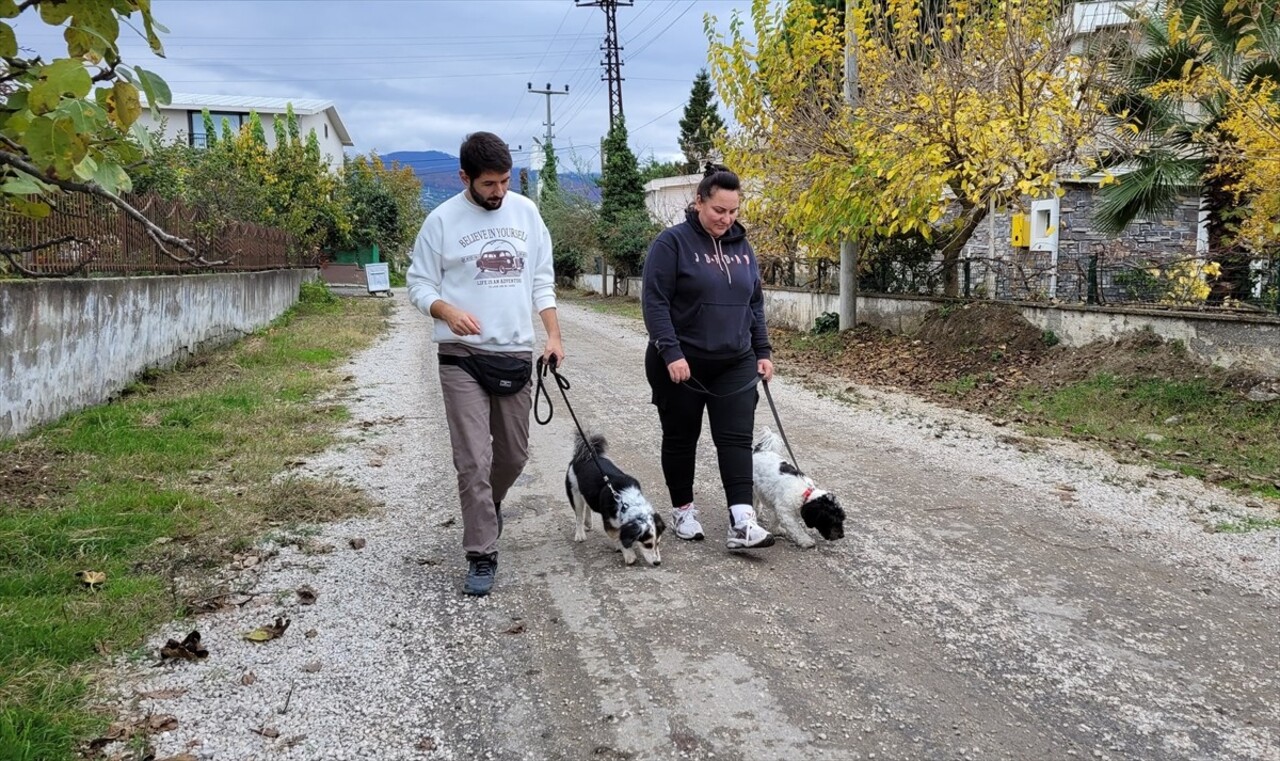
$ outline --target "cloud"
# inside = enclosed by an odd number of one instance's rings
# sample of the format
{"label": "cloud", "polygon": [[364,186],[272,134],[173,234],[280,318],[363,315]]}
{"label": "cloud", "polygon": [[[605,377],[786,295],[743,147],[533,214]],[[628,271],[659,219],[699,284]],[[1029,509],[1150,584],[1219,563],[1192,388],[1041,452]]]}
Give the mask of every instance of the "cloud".
{"label": "cloud", "polygon": [[[123,38],[124,59],[156,71],[179,93],[315,98],[333,101],[355,142],[354,151],[439,150],[454,153],[466,132],[490,130],[529,151],[545,131],[545,96],[527,93],[527,83],[570,87],[569,95],[552,97],[556,147],[598,164],[598,145],[608,128],[608,97],[601,66],[605,16],[599,8],[577,6],[570,0],[220,0],[213,2],[155,2],[155,17],[171,31],[163,37],[168,58],[156,60],[137,37]],[[678,156],[678,124],[696,72],[708,64],[702,16],[710,12],[724,24],[735,7],[746,9],[750,0],[640,0],[617,10],[617,24],[623,47],[623,101],[632,145],[638,156],[667,160]],[[44,26],[29,12],[17,21],[20,39],[50,54],[64,48],[59,31]]]}

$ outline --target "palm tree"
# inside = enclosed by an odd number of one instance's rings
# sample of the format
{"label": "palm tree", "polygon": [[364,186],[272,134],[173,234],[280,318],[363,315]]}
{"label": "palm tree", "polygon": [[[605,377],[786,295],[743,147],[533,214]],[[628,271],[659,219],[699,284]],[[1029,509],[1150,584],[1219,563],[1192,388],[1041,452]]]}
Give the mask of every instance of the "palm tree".
{"label": "palm tree", "polygon": [[1111,104],[1112,113],[1138,130],[1138,139],[1109,159],[1116,164],[1126,164],[1133,170],[1102,190],[1094,222],[1103,233],[1118,233],[1136,218],[1171,211],[1182,196],[1199,191],[1207,220],[1209,255],[1221,265],[1223,271],[1210,296],[1210,303],[1220,303],[1225,296],[1243,297],[1249,288],[1249,254],[1232,243],[1231,225],[1236,204],[1229,188],[1234,178],[1215,169],[1214,150],[1229,149],[1229,139],[1219,127],[1228,107],[1229,91],[1224,87],[1198,87],[1189,89],[1172,86],[1178,82],[1224,82],[1240,89],[1261,78],[1280,82],[1280,50],[1276,3],[1265,0],[1169,0],[1158,12],[1137,18],[1140,40],[1132,55],[1118,59],[1116,70],[1119,89]]}

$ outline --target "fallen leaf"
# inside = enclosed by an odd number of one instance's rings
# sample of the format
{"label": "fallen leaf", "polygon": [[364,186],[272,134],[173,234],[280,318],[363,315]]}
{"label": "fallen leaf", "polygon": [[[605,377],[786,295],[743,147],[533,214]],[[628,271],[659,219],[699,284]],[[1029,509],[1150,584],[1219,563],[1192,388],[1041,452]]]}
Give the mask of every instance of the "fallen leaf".
{"label": "fallen leaf", "polygon": [[76,575],[84,586],[92,590],[96,591],[97,587],[106,582],[106,576],[105,572],[87,570],[83,570],[76,573]]}
{"label": "fallen leaf", "polygon": [[503,632],[506,634],[519,634],[525,631],[525,625],[523,621],[515,623]]}
{"label": "fallen leaf", "polygon": [[301,668],[302,671],[308,673],[316,673],[322,670],[322,665],[320,661],[316,661],[305,664]]}
{"label": "fallen leaf", "polygon": [[438,525],[441,527],[446,527],[451,526],[455,523],[455,518],[451,516],[442,521]]}
{"label": "fallen leaf", "polygon": [[145,724],[146,731],[153,733],[167,732],[177,728],[179,724],[178,720],[175,715],[159,714],[147,717]]}
{"label": "fallen leaf", "polygon": [[308,630],[304,634],[304,636],[309,639],[314,638],[318,635],[318,631],[313,628]]}
{"label": "fallen leaf", "polygon": [[305,605],[312,605],[316,602],[317,594],[315,590],[308,585],[304,585],[296,591],[300,604]]}
{"label": "fallen leaf", "polygon": [[187,689],[179,687],[173,687],[144,692],[134,692],[137,696],[142,698],[163,700],[166,699],[173,699],[186,695]]}
{"label": "fallen leaf", "polygon": [[208,651],[201,644],[201,636],[198,631],[192,630],[181,642],[170,638],[160,651],[160,656],[162,661],[166,659],[196,660],[208,657]]}
{"label": "fallen leaf", "polygon": [[249,632],[244,635],[249,641],[261,643],[276,639],[282,636],[289,626],[290,620],[286,618],[276,617],[274,624],[259,627]]}
{"label": "fallen leaf", "polygon": [[301,549],[306,553],[311,554],[326,554],[334,551],[335,548],[333,544],[323,542],[316,539],[312,539],[307,541]]}
{"label": "fallen leaf", "polygon": [[423,736],[416,744],[416,749],[423,751],[433,751],[436,749],[437,745],[434,737],[428,736]]}
{"label": "fallen leaf", "polygon": [[366,540],[363,538],[352,538],[348,541],[351,548],[357,550],[363,549],[366,545]]}
{"label": "fallen leaf", "polygon": [[248,671],[242,676],[241,681],[241,685],[248,686],[254,684],[257,680],[255,673],[251,671]]}
{"label": "fallen leaf", "polygon": [[417,565],[432,566],[440,564],[440,560],[435,558],[419,558],[416,561]]}
{"label": "fallen leaf", "polygon": [[250,730],[262,736],[273,739],[279,737],[279,730],[273,726],[264,726],[259,728],[253,728]]}
{"label": "fallen leaf", "polygon": [[178,755],[166,757],[162,759],[157,759],[157,761],[198,761],[197,757],[191,754],[185,753]]}

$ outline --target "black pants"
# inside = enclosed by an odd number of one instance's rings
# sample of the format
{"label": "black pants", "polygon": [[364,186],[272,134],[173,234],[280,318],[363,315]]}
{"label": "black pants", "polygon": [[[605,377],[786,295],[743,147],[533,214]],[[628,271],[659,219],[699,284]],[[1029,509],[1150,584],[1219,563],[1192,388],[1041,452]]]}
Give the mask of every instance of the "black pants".
{"label": "black pants", "polygon": [[[757,375],[757,359],[750,353],[733,359],[719,360],[687,358],[695,385],[676,384],[671,381],[666,364],[651,344],[645,356],[646,375],[653,392],[652,399],[658,410],[662,428],[661,464],[673,507],[692,503],[697,443],[701,433],[704,407],[708,412],[712,437],[717,453],[720,475],[728,505],[752,503],[752,443],[755,409],[759,396],[757,385],[744,389]],[[711,394],[697,393],[698,383]]]}

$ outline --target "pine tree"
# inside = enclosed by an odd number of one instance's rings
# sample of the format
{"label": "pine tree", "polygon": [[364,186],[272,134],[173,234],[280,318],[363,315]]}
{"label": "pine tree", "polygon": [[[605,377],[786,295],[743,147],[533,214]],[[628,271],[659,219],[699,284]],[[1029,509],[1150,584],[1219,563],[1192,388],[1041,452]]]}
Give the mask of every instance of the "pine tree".
{"label": "pine tree", "polygon": [[628,135],[624,118],[619,116],[604,142],[604,161],[600,185],[602,189],[601,220],[607,225],[615,224],[627,211],[644,210],[644,189],[636,157],[628,144]]}
{"label": "pine tree", "polygon": [[680,123],[680,132],[679,143],[686,159],[684,168],[687,173],[696,173],[712,149],[716,134],[724,129],[724,123],[713,100],[714,96],[708,71],[704,68],[695,76],[689,100]]}
{"label": "pine tree", "polygon": [[543,145],[544,160],[539,177],[540,181],[539,202],[543,204],[554,198],[559,192],[557,160],[553,145],[549,142]]}
{"label": "pine tree", "polygon": [[600,211],[599,236],[606,255],[622,280],[640,271],[648,246],[657,230],[645,207],[644,185],[635,155],[628,145],[628,137],[624,119],[619,116],[604,143],[604,162],[601,180],[602,197]]}

